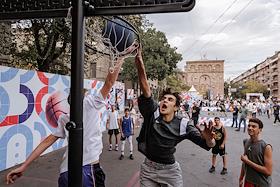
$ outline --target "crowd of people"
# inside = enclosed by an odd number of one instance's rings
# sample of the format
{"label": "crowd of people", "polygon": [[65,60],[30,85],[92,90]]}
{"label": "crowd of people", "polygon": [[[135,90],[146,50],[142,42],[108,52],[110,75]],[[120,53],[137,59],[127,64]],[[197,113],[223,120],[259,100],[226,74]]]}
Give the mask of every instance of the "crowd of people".
{"label": "crowd of people", "polygon": [[[137,138],[137,145],[138,149],[145,157],[140,169],[140,183],[141,187],[154,186],[183,187],[183,180],[182,171],[179,164],[176,160],[174,154],[179,143],[187,139],[202,148],[208,151],[212,149],[212,165],[208,172],[212,173],[215,171],[217,155],[219,154],[223,160],[223,167],[220,173],[224,176],[228,171],[227,165],[226,142],[228,138],[227,131],[217,115],[214,120],[199,122],[199,116],[201,111],[201,107],[209,104],[201,102],[199,103],[194,102],[192,106],[185,105],[185,109],[188,116],[184,117],[177,115],[181,105],[181,99],[179,93],[173,92],[169,89],[164,90],[160,98],[159,103],[153,99],[147,77],[140,47],[135,58],[135,66],[138,72],[139,82],[142,94],[138,99],[138,104],[139,110],[144,120],[139,134]],[[240,124],[244,121],[245,125],[244,130],[248,129],[249,138],[244,140],[244,153],[240,158],[243,164],[240,172],[239,185],[247,187],[254,186],[271,187],[272,163],[272,146],[261,139],[260,135],[263,128],[263,122],[256,117],[256,112],[261,108],[262,115],[272,108],[275,119],[275,123],[279,118],[279,105],[267,106],[266,102],[259,104],[251,102],[247,103],[235,101],[216,103],[223,110],[232,112],[234,120],[233,126],[240,130]],[[104,85],[96,96],[90,95],[85,95],[84,100],[84,115],[83,119],[84,127],[83,142],[84,140],[83,159],[83,187],[101,187],[105,186],[105,175],[98,160],[103,149],[102,137],[102,133],[100,129],[100,116],[92,114],[98,114],[105,105],[105,99],[117,78],[122,63],[124,59],[120,57],[120,65],[115,67],[114,73],[109,72]],[[134,131],[134,126],[135,122],[130,113],[133,108],[126,108],[122,117],[118,114],[113,103],[112,103],[109,115],[107,126],[109,138],[109,151],[119,151],[119,139],[121,143],[121,153],[119,159],[122,160],[125,158],[125,142],[128,141],[129,145],[129,159],[134,160],[132,138]],[[50,135],[38,145],[22,165],[17,168],[11,170],[7,175],[7,183],[14,183],[17,178],[23,175],[28,166],[59,138],[68,138],[68,133],[65,129],[66,123],[70,121],[67,113],[59,118],[57,131]],[[67,164],[68,152],[67,149],[62,162],[58,182],[58,187],[64,187],[68,186],[68,169]],[[253,116],[249,120],[248,128],[246,122],[247,114]],[[112,139],[114,134],[115,145],[114,147]],[[238,124],[238,115],[240,115]]]}

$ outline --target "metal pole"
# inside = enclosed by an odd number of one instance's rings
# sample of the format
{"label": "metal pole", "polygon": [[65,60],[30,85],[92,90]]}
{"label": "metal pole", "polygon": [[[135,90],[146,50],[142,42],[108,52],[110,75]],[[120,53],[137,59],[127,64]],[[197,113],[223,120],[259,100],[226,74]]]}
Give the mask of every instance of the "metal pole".
{"label": "metal pole", "polygon": [[71,98],[70,117],[70,121],[73,122],[69,127],[69,135],[68,158],[68,187],[82,187],[82,172],[83,150],[83,87],[84,73],[83,69],[84,55],[84,9],[83,0],[72,0],[72,40],[71,63]]}

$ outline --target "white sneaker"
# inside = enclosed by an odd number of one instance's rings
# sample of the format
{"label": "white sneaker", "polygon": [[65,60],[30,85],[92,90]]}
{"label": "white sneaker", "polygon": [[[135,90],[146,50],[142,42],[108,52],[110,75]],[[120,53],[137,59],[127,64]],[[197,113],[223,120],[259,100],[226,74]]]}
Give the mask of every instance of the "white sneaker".
{"label": "white sneaker", "polygon": [[118,151],[118,146],[116,146],[115,149],[115,151]]}
{"label": "white sneaker", "polygon": [[111,147],[110,145],[108,150],[111,151],[112,151],[112,145]]}

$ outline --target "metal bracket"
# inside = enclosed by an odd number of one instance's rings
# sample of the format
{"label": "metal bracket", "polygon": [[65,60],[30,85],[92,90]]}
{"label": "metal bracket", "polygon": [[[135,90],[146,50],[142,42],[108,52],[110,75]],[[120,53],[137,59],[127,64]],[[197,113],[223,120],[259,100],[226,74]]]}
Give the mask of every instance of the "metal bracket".
{"label": "metal bracket", "polygon": [[68,131],[75,129],[76,129],[76,123],[72,121],[70,121],[65,125],[67,126],[65,126]]}

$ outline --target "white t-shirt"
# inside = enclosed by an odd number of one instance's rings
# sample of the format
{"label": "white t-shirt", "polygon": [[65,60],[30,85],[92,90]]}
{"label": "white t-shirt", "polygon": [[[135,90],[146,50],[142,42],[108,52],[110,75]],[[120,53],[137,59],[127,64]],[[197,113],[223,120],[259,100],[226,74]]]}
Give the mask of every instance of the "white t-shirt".
{"label": "white t-shirt", "polygon": [[[95,96],[91,95],[86,95],[83,101],[83,166],[94,162],[98,161],[103,148],[102,140],[101,123],[101,114],[105,109],[105,101],[103,97],[99,91],[99,94]],[[65,127],[66,123],[70,120],[70,115],[61,115],[58,120],[58,126],[56,130],[52,135],[62,138],[69,138],[68,133]],[[68,149],[66,149],[60,168],[60,174],[68,170]]]}
{"label": "white t-shirt", "polygon": [[112,129],[119,129],[118,120],[118,112],[116,109],[114,112],[110,111],[109,114],[109,130]]}

